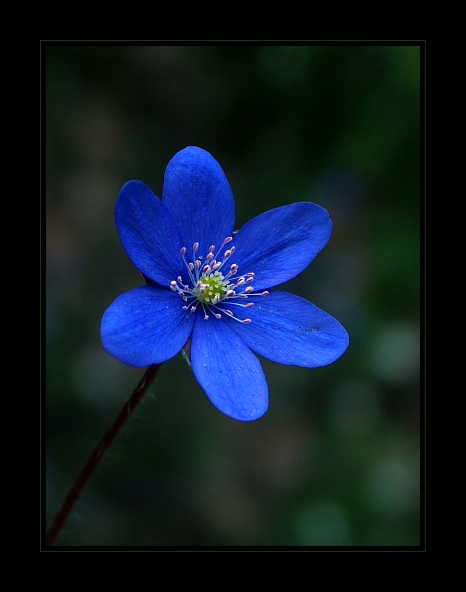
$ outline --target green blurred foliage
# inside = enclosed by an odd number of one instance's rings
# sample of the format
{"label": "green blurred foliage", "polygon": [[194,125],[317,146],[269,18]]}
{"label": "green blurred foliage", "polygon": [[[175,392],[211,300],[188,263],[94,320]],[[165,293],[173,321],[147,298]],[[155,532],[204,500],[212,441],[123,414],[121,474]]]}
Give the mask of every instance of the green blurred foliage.
{"label": "green blurred foliage", "polygon": [[146,397],[91,480],[58,539],[58,546],[415,546],[420,544],[420,385],[419,316],[420,220],[420,48],[416,46],[97,46],[44,46],[46,106],[46,277],[47,299],[46,447],[47,517],[50,521],[86,459],[142,375],[142,371],[121,364],[103,352],[98,332],[103,311],[121,293],[143,283],[121,248],[112,213],[121,186],[130,179],[141,179],[160,196],[166,164],[177,151],[191,144],[207,149],[220,162],[231,184],[237,207],[237,227],[267,209],[299,201],[313,201],[328,209],[334,224],[331,242],[305,272],[284,286],[335,316],[350,333],[350,347],[343,357],[331,366],[314,370],[279,366],[262,359],[270,390],[269,412],[255,423],[240,423],[221,415],[210,403],[180,355],[164,365]]}

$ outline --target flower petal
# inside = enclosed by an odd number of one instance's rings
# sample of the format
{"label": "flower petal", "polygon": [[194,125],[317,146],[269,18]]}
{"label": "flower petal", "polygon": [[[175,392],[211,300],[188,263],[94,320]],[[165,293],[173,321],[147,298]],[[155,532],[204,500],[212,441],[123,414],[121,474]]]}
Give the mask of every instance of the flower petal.
{"label": "flower petal", "polygon": [[123,247],[134,265],[146,276],[157,283],[167,286],[181,274],[183,268],[180,253],[182,242],[181,236],[173,219],[164,205],[146,185],[139,181],[130,181],[124,185],[120,192],[116,206],[115,213],[116,224]]}
{"label": "flower petal", "polygon": [[136,288],[119,296],[104,313],[101,324],[101,336],[103,347],[108,353],[124,363],[138,367],[142,367],[163,362],[173,357],[180,351],[187,341],[192,331],[194,321],[193,316],[182,309],[181,300],[176,294],[167,289],[151,285]]}
{"label": "flower petal", "polygon": [[235,204],[229,183],[219,163],[205,150],[195,147],[187,147],[176,154],[171,160],[166,168],[162,199],[164,204],[176,222],[184,241],[184,245],[189,251],[194,243],[200,243],[200,253],[207,253],[209,248],[212,244],[219,248],[226,237],[231,236],[234,228]]}
{"label": "flower petal", "polygon": [[268,390],[265,378],[259,361],[250,350],[223,320],[212,319],[204,320],[202,315],[198,314],[194,328],[191,353],[191,361],[194,374],[211,401],[220,411],[233,418],[244,421],[256,420],[264,414],[268,406]]}
{"label": "flower petal", "polygon": [[328,365],[340,357],[348,347],[349,339],[347,332],[338,321],[308,301],[286,292],[272,291],[267,297],[253,299],[255,306],[249,309],[238,309],[246,312],[237,313],[235,306],[235,312],[239,318],[250,318],[252,323],[244,325],[231,319],[226,319],[234,332],[254,351],[268,359],[278,363],[313,368]]}
{"label": "flower petal", "polygon": [[326,210],[313,203],[301,202],[273,209],[258,216],[244,225],[236,235],[232,244],[236,250],[232,262],[238,264],[240,274],[251,272],[255,273],[253,285],[256,290],[275,286],[294,277],[306,268],[327,243],[331,235],[332,223]]}

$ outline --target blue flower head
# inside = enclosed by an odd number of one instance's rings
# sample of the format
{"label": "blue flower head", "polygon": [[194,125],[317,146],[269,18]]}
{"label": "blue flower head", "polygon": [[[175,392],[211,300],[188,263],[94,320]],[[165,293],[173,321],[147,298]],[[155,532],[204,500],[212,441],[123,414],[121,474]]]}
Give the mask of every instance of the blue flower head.
{"label": "blue flower head", "polygon": [[130,181],[123,186],[116,205],[116,224],[122,244],[131,261],[146,279],[147,284],[120,295],[104,313],[101,324],[101,336],[104,349],[123,363],[138,367],[165,362],[184,349],[188,350],[193,372],[211,401],[220,411],[233,418],[245,421],[258,419],[268,408],[268,388],[260,363],[253,351],[277,363],[314,368],[330,364],[342,355],[348,345],[348,333],[334,318],[300,297],[281,291],[270,289],[294,277],[305,269],[328,242],[331,232],[331,221],[326,210],[315,204],[304,202],[283,206],[259,215],[234,233],[235,204],[228,180],[217,161],[205,150],[195,147],[187,147],[172,158],[165,172],[162,201],[141,181]]}

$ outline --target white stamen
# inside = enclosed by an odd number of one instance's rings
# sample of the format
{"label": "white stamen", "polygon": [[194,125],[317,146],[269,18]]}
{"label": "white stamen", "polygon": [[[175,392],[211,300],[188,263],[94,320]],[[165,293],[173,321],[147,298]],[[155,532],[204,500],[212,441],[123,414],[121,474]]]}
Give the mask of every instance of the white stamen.
{"label": "white stamen", "polygon": [[250,324],[252,319],[241,319],[235,316],[231,310],[223,308],[224,302],[228,301],[233,306],[245,308],[250,308],[254,307],[254,302],[240,303],[252,296],[267,296],[269,291],[255,292],[251,284],[254,280],[255,272],[248,272],[236,278],[239,266],[235,263],[231,264],[227,272],[222,272],[222,268],[236,250],[234,245],[222,254],[224,247],[233,240],[235,232],[232,236],[225,238],[219,250],[215,252],[215,246],[211,245],[206,255],[196,255],[199,250],[199,242],[194,243],[192,249],[192,261],[187,261],[186,257],[187,247],[180,248],[180,253],[189,276],[188,283],[184,284],[181,276],[170,282],[169,286],[172,291],[176,292],[187,304],[182,306],[182,310],[196,312],[200,304],[202,308],[204,320],[210,320],[211,313],[216,319],[221,319],[223,314],[243,324]]}

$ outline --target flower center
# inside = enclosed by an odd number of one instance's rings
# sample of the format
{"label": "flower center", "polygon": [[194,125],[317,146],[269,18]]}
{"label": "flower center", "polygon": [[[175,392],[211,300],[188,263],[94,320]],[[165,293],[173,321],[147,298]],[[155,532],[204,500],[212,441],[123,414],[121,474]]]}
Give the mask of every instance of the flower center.
{"label": "flower center", "polygon": [[252,320],[248,318],[242,319],[234,315],[232,311],[225,307],[226,304],[242,308],[250,308],[254,306],[254,302],[245,302],[250,296],[267,296],[267,291],[256,293],[250,284],[254,279],[254,272],[249,272],[243,276],[237,275],[239,265],[231,264],[228,271],[221,271],[235,251],[234,246],[224,252],[221,261],[216,261],[226,244],[232,241],[233,237],[226,237],[217,253],[214,244],[209,249],[208,254],[204,257],[197,255],[199,248],[199,243],[193,243],[193,261],[188,262],[186,258],[187,248],[183,247],[180,252],[187,270],[189,278],[189,283],[185,284],[181,276],[170,282],[170,288],[178,293],[182,300],[186,303],[182,308],[193,313],[201,308],[205,320],[209,320],[209,312],[218,320],[224,314],[244,324],[249,324]]}
{"label": "flower center", "polygon": [[199,302],[204,303],[214,302],[217,303],[225,298],[228,291],[229,280],[225,279],[222,273],[217,270],[209,275],[204,275],[200,278],[201,286],[195,290]]}

